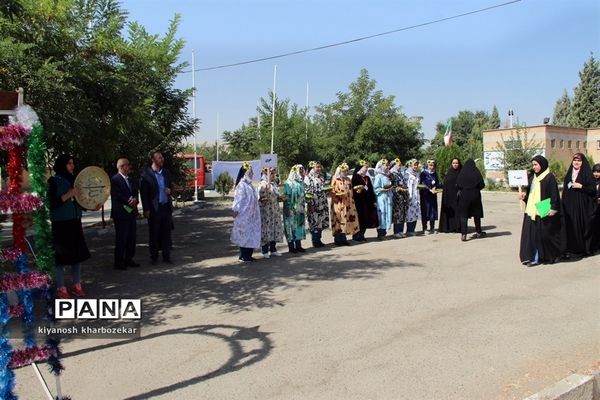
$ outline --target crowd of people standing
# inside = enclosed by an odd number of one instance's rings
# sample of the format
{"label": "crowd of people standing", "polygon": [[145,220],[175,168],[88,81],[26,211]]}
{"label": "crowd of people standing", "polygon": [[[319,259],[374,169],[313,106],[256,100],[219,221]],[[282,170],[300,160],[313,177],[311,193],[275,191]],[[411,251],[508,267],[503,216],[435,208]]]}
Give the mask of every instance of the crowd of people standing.
{"label": "crowd of people standing", "polygon": [[532,159],[532,174],[527,190],[518,196],[525,204],[525,212],[522,228],[520,252],[520,258],[523,264],[532,267],[544,263],[549,264],[572,259],[577,260],[591,255],[600,249],[600,164],[596,164],[591,168],[584,154],[576,153],[564,178],[561,196],[556,178],[550,170],[548,160],[539,154]]}
{"label": "crowd of people standing", "polygon": [[[249,163],[244,163],[240,169],[235,184],[235,194],[232,208],[234,219],[231,241],[240,248],[239,261],[249,262],[255,260],[253,253],[254,249],[260,248],[263,259],[281,255],[276,246],[285,237],[290,253],[305,252],[301,242],[306,238],[306,220],[314,248],[323,247],[322,232],[331,226],[334,244],[340,246],[351,246],[349,238],[357,242],[366,242],[365,232],[369,229],[376,229],[377,239],[383,240],[391,230],[393,239],[416,236],[417,223],[421,219],[423,235],[435,234],[435,224],[438,219],[438,193],[447,188],[442,197],[441,217],[442,223],[439,230],[443,232],[461,232],[461,241],[467,241],[467,220],[474,217],[476,230],[473,238],[483,237],[486,233],[481,230],[483,211],[480,192],[484,185],[483,177],[472,160],[468,160],[463,168],[460,160],[454,159],[443,184],[438,177],[435,160],[428,160],[426,169],[420,171],[420,162],[414,158],[405,165],[397,158],[393,162],[383,158],[376,163],[374,179],[369,176],[369,163],[364,160],[359,161],[350,178],[350,166],[346,163],[339,164],[328,187],[321,163],[317,161],[310,163],[308,173],[300,163],[292,167],[281,191],[276,181],[276,171],[272,168],[263,168],[258,190],[252,186],[253,169]],[[332,200],[329,206],[328,197]]]}

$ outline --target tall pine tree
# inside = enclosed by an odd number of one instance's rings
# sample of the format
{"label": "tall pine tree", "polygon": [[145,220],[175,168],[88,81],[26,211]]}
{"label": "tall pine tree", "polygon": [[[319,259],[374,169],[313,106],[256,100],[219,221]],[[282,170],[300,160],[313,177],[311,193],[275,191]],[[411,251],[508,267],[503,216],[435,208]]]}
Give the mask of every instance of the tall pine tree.
{"label": "tall pine tree", "polygon": [[500,128],[501,123],[498,110],[495,104],[493,107],[492,113],[491,115],[488,123],[489,129],[496,129]]}
{"label": "tall pine tree", "polygon": [[571,111],[569,115],[569,121],[572,127],[587,128],[600,127],[600,62],[596,60],[592,54],[589,59],[584,65],[583,70],[579,73],[580,79],[579,85],[575,88]]}
{"label": "tall pine tree", "polygon": [[562,126],[566,127],[570,126],[569,115],[571,111],[571,100],[565,88],[562,96],[556,102],[553,113],[552,124],[558,126]]}

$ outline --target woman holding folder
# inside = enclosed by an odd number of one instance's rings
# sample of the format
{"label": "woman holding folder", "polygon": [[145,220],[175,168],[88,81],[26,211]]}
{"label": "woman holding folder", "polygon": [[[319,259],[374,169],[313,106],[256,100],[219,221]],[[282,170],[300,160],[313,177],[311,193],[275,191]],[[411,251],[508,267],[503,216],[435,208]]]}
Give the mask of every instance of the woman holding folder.
{"label": "woman holding folder", "polygon": [[532,160],[533,174],[526,192],[520,193],[520,199],[526,203],[525,213],[522,228],[520,251],[520,259],[523,264],[532,267],[544,263],[554,263],[560,260],[563,250],[561,238],[561,219],[557,212],[560,208],[560,197],[557,182],[554,176],[548,168],[548,159],[538,154]]}

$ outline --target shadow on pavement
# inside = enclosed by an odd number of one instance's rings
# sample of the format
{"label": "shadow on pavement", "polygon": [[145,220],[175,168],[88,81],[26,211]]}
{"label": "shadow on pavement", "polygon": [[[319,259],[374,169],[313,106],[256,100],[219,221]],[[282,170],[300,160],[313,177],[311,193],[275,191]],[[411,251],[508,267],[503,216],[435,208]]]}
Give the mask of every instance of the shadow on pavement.
{"label": "shadow on pavement", "polygon": [[[112,233],[88,240],[88,245],[94,252],[92,259],[85,263],[83,275],[89,298],[141,298],[143,306],[142,326],[161,326],[174,317],[172,311],[167,319],[168,309],[194,304],[209,306],[221,306],[227,312],[239,312],[256,307],[265,308],[285,305],[281,300],[276,299],[275,291],[288,287],[299,287],[311,281],[330,281],[344,279],[369,279],[381,274],[385,269],[420,266],[413,264],[409,265],[398,260],[376,259],[361,259],[359,254],[354,260],[342,259],[346,252],[332,252],[332,245],[321,249],[310,249],[303,255],[287,255],[247,264],[237,263],[238,249],[229,243],[232,219],[230,213],[222,204],[186,213],[175,218],[175,229],[173,233],[173,265],[161,263],[152,267],[143,256],[146,248],[138,246],[137,262],[144,263],[142,267],[119,271],[112,268],[114,238]],[[138,241],[145,245],[147,232],[145,226],[138,226]],[[112,326],[105,321],[104,326]]]}
{"label": "shadow on pavement", "polygon": [[[140,400],[170,393],[183,388],[203,382],[210,379],[236,371],[261,361],[269,355],[273,347],[272,342],[268,337],[269,333],[259,331],[259,326],[249,328],[238,326],[218,324],[219,325],[201,325],[163,331],[147,335],[143,337],[106,344],[63,354],[63,358],[74,357],[80,355],[126,345],[137,342],[173,335],[187,334],[192,335],[202,335],[218,339],[226,342],[230,351],[230,356],[223,365],[211,372],[179,382],[126,398],[128,400]],[[249,346],[243,343],[255,340],[257,344],[250,350],[246,350]]]}

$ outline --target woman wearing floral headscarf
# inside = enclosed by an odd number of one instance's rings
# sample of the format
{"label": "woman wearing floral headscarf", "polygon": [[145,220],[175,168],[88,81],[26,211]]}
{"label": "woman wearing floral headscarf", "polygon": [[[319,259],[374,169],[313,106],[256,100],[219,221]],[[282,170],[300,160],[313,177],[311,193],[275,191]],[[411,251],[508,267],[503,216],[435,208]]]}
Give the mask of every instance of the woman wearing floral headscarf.
{"label": "woman wearing floral headscarf", "polygon": [[393,201],[392,208],[392,220],[394,231],[394,235],[397,239],[403,237],[404,224],[405,224],[407,215],[409,198],[408,197],[408,190],[405,177],[402,170],[401,171],[402,165],[400,159],[397,157],[391,165],[389,176],[392,184]]}
{"label": "woman wearing floral headscarf", "polygon": [[368,173],[369,164],[364,160],[360,160],[354,171],[352,178],[353,196],[359,221],[359,231],[353,235],[353,240],[361,242],[366,242],[365,233],[367,229],[376,228],[379,226],[377,211],[377,203],[376,196],[373,189],[373,185]]}
{"label": "woman wearing floral headscarf", "polygon": [[578,258],[591,255],[592,251],[592,222],[596,207],[595,201],[596,195],[595,180],[593,176],[592,171],[585,155],[581,153],[576,153],[573,157],[571,165],[564,179],[562,198],[566,235],[566,253],[567,258]]}
{"label": "woman wearing floral headscarf", "polygon": [[248,162],[244,162],[238,173],[236,181],[234,199],[232,207],[234,221],[231,236],[231,242],[239,246],[240,250],[239,260],[243,262],[250,262],[255,260],[252,256],[254,249],[260,247],[261,243],[261,219],[258,201],[255,190],[252,185],[253,171],[251,166]]}
{"label": "woman wearing floral headscarf", "polygon": [[377,205],[379,225],[377,231],[377,236],[380,240],[384,238],[388,230],[392,224],[392,205],[393,199],[392,184],[389,175],[389,165],[387,159],[381,159],[376,165],[375,171],[376,175],[374,181],[374,191],[377,197]]}
{"label": "woman wearing floral headscarf", "polygon": [[290,253],[303,252],[305,251],[300,242],[305,238],[305,197],[303,180],[304,176],[304,167],[298,163],[292,167],[286,183],[284,185],[284,193],[285,197],[283,207],[283,213],[284,229],[287,240]]}
{"label": "woman wearing floral headscarf", "polygon": [[406,235],[409,237],[415,236],[416,225],[421,216],[420,196],[418,187],[419,183],[419,161],[415,159],[411,159],[407,164],[406,177],[409,201],[408,206],[407,219],[407,230]]}
{"label": "woman wearing floral headscarf", "polygon": [[349,246],[350,244],[345,236],[349,234],[354,235],[359,231],[358,220],[356,209],[352,195],[352,185],[350,179],[348,178],[349,168],[346,163],[342,163],[336,170],[332,182],[331,222],[332,226],[332,231],[334,238],[334,244],[341,246]]}
{"label": "woman wearing floral headscarf", "polygon": [[281,242],[283,238],[282,219],[282,213],[279,204],[279,191],[278,186],[274,183],[275,177],[275,169],[266,167],[263,170],[261,180],[258,187],[258,191],[261,219],[261,241],[263,258],[270,258],[270,256],[281,256],[281,253],[276,250],[276,242]]}
{"label": "woman wearing floral headscarf", "polygon": [[329,228],[329,214],[327,196],[324,190],[324,178],[322,174],[322,167],[320,161],[312,161],[309,165],[311,169],[308,174],[304,179],[304,184],[305,194],[308,211],[308,217],[309,227],[311,234],[313,247],[321,247],[325,246],[321,240],[322,234],[322,230]]}
{"label": "woman wearing floral headscarf", "polygon": [[[437,188],[440,184],[439,179],[435,170],[436,164],[435,160],[427,160],[427,168],[422,171],[420,175],[420,184],[424,187],[420,190],[421,210],[421,215],[424,235],[435,233],[435,222],[438,218],[438,213]],[[427,228],[427,222],[429,222],[429,231]]]}

